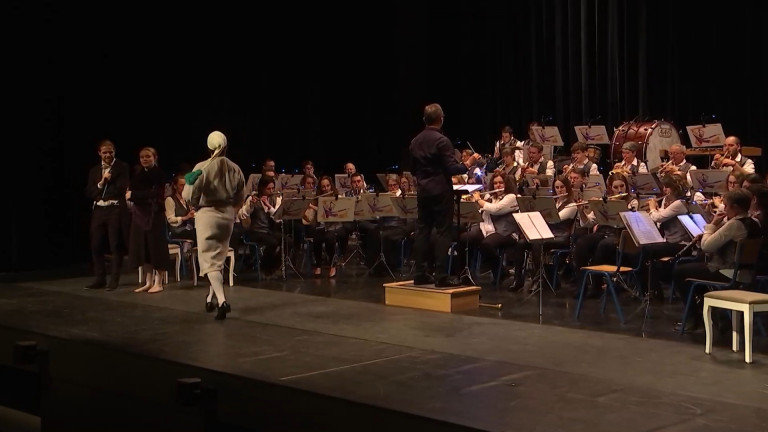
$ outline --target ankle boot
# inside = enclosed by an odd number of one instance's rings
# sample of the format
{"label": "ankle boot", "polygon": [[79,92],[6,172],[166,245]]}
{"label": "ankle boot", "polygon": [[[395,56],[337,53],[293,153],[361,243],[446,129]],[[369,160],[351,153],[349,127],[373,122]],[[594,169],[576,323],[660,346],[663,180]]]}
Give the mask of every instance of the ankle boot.
{"label": "ankle boot", "polygon": [[227,313],[231,312],[231,308],[228,302],[224,301],[220,306],[219,304],[217,314],[215,317],[216,320],[222,320],[226,319],[226,317]]}

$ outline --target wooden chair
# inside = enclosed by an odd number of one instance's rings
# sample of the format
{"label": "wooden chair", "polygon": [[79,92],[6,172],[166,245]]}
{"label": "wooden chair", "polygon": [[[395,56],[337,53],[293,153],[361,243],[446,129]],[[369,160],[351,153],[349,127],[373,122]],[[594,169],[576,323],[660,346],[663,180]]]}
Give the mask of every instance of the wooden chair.
{"label": "wooden chair", "polygon": [[[175,268],[176,282],[180,282],[180,271],[182,259],[181,247],[176,244],[168,244],[169,254],[173,256],[175,261]],[[143,266],[139,266],[138,271],[138,277],[139,283],[143,283]],[[169,279],[168,275],[170,272],[165,273],[164,283],[167,284]]]}
{"label": "wooden chair", "polygon": [[[707,293],[704,297],[704,316],[706,336],[705,354],[711,354],[712,348],[712,321],[711,316],[712,308],[722,308],[737,312],[742,312],[744,317],[745,363],[752,363],[753,316],[755,312],[763,312],[768,311],[768,294],[739,290],[720,290]],[[732,351],[739,352],[739,332],[741,313],[731,313],[732,325]]]}
{"label": "wooden chair", "polygon": [[[228,249],[227,258],[229,258],[229,286],[234,286],[234,278],[235,256],[235,252],[233,248],[229,247]],[[197,287],[198,274],[197,267],[198,253],[198,247],[192,248],[192,261],[193,281],[193,285]]]}

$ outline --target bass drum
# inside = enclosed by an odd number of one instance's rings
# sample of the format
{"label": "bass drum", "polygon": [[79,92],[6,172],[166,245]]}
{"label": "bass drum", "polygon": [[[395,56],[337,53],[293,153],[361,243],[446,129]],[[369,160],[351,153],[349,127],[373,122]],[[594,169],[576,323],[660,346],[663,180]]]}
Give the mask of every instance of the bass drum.
{"label": "bass drum", "polygon": [[661,165],[661,161],[660,150],[668,150],[672,144],[681,144],[679,133],[673,123],[663,121],[641,122],[642,123],[629,122],[622,124],[615,132],[612,140],[611,149],[611,167],[622,160],[622,147],[624,143],[633,141],[638,143],[639,147],[636,153],[638,160],[645,161],[649,171],[653,171]]}

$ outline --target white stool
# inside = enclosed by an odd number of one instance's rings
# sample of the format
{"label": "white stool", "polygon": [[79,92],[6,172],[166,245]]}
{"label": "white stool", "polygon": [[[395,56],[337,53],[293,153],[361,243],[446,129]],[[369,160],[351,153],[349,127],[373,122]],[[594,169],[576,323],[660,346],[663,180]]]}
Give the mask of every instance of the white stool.
{"label": "white stool", "polygon": [[737,312],[742,312],[744,316],[745,362],[752,363],[753,312],[761,312],[768,311],[768,294],[739,290],[717,290],[704,294],[704,314],[706,337],[705,353],[710,354],[712,350],[712,331],[711,308],[716,307],[732,310],[732,351],[739,352],[739,321],[742,315]]}
{"label": "white stool", "polygon": [[[229,286],[233,286],[234,284],[235,253],[233,248],[229,247],[227,255],[230,263],[229,268]],[[192,262],[193,284],[195,286],[197,286],[198,271],[197,272],[198,247],[194,247],[192,250]]]}
{"label": "white stool", "polygon": [[[170,255],[174,256],[175,264],[175,269],[176,281],[179,282],[180,280],[180,270],[182,255],[180,246],[175,244],[168,244],[169,254]],[[139,266],[138,271],[138,275],[139,283],[143,283],[143,266]],[[165,273],[164,283],[168,284],[168,272]]]}

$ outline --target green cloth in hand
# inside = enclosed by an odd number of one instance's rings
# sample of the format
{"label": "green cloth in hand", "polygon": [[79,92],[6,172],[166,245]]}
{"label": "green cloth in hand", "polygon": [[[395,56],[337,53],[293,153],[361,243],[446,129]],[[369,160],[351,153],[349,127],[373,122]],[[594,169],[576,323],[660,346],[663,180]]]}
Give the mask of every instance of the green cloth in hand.
{"label": "green cloth in hand", "polygon": [[196,170],[189,173],[188,173],[184,176],[186,184],[190,185],[194,185],[194,184],[200,175],[202,175],[202,170]]}

